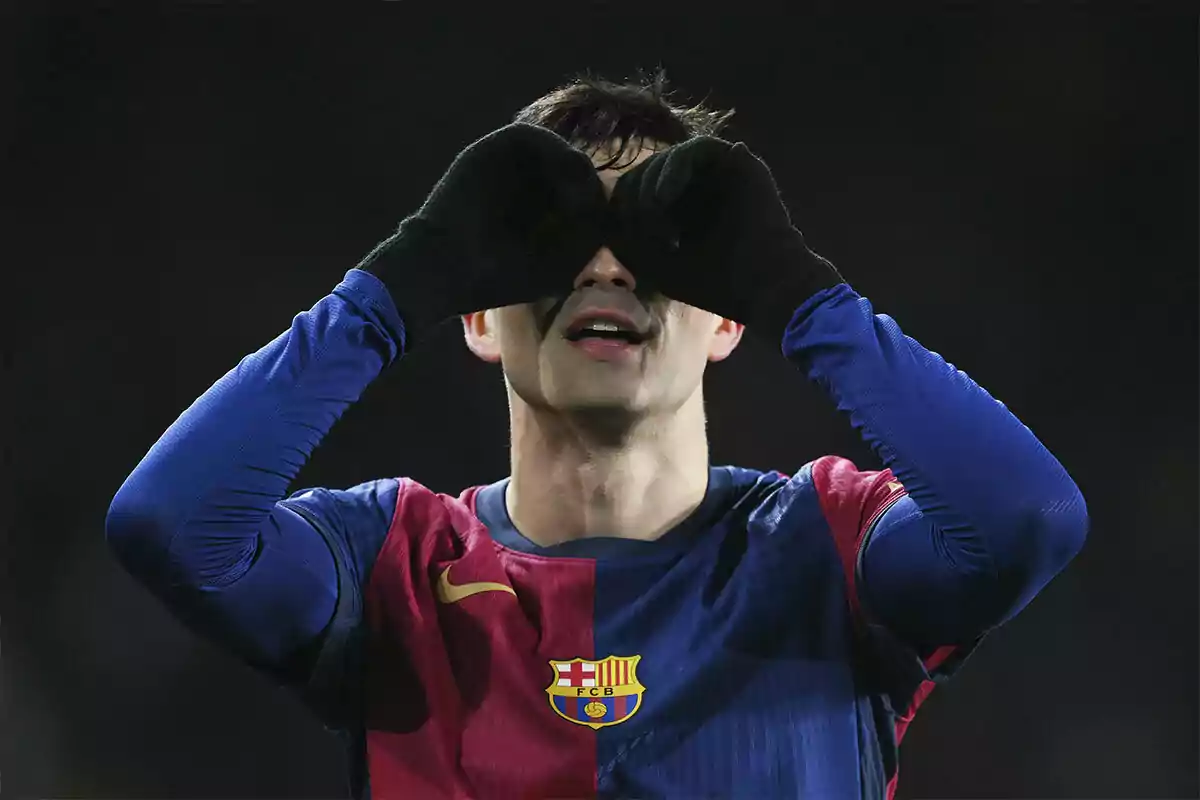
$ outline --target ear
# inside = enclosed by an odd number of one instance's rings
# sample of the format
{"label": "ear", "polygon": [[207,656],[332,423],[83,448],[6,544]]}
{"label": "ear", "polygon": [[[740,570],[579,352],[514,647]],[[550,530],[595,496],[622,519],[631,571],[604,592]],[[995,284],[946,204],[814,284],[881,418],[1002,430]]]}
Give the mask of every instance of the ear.
{"label": "ear", "polygon": [[709,362],[719,362],[731,355],[741,341],[744,331],[744,325],[731,320],[720,317],[715,317],[716,329],[709,346],[708,358]]}
{"label": "ear", "polygon": [[501,359],[499,341],[493,311],[489,310],[467,314],[462,317],[466,345],[478,358],[489,363],[499,363]]}

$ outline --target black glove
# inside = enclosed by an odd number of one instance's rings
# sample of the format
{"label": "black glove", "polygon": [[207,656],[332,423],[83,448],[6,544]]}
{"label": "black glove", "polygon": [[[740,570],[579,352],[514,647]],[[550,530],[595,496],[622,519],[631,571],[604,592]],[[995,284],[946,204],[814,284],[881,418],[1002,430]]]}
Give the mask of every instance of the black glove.
{"label": "black glove", "polygon": [[810,250],[790,220],[768,166],[741,143],[733,143],[703,135],[666,149],[620,176],[611,199],[609,247],[638,280],[672,298],[745,324],[747,329],[779,342],[797,307],[817,292],[844,282],[834,266]]}
{"label": "black glove", "polygon": [[590,159],[551,131],[526,124],[511,124],[486,136],[461,151],[419,210],[401,222],[396,233],[381,243],[357,266],[378,276],[388,289],[405,325],[406,351],[439,323],[453,316],[569,292],[574,277],[602,245],[607,197]]}

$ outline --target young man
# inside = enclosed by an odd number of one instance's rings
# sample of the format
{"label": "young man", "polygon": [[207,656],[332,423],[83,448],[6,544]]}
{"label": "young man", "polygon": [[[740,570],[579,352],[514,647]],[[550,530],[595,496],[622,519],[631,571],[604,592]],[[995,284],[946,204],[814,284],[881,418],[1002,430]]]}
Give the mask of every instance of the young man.
{"label": "young man", "polygon": [[[463,150],[421,208],[285,333],[238,364],[174,423],[119,490],[107,517],[108,538],[123,564],[192,627],[298,691],[350,747],[356,794],[390,798],[631,797],[882,797],[894,790],[899,739],[917,704],[992,629],[1019,611],[1079,550],[1088,528],[1084,500],[1064,469],[1003,405],[870,307],[793,228],[767,167],[743,146],[713,138],[723,115],[670,105],[658,80],[646,86],[579,81],[536,101],[507,126]],[[369,383],[444,320],[460,315],[471,351],[503,366],[511,414],[511,476],[449,497],[407,479],[376,480],[344,491],[316,489],[286,494],[303,461]],[[709,465],[701,385],[706,363],[728,357],[744,332],[768,338],[827,392],[888,467],[871,473],[837,457],[818,458],[793,475]]]}

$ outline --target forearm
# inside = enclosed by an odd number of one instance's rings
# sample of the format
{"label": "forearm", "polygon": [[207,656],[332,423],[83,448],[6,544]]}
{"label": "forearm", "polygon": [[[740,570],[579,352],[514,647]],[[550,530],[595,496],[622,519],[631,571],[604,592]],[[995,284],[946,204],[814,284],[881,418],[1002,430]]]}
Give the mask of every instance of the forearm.
{"label": "forearm", "polygon": [[[784,353],[823,388],[902,483],[925,520],[926,541],[910,544],[930,551],[926,560],[941,559],[940,568],[952,563],[954,572],[993,592],[999,616],[1008,608],[1022,605],[1077,552],[1086,533],[1086,510],[1080,493],[1063,467],[1012,413],[964,374],[902,332],[891,318],[874,314],[869,303],[844,285],[822,293],[801,308],[785,334]],[[876,588],[885,587],[900,567],[884,566]],[[914,576],[898,576],[896,586]],[[928,594],[936,597],[938,586],[930,586]]]}
{"label": "forearm", "polygon": [[252,560],[265,524],[302,465],[342,413],[397,354],[403,330],[383,287],[368,274],[353,270],[334,292],[295,318],[289,330],[244,360],[212,386],[167,429],[118,491],[109,510],[106,527],[110,542],[127,568],[153,588],[226,584]]}

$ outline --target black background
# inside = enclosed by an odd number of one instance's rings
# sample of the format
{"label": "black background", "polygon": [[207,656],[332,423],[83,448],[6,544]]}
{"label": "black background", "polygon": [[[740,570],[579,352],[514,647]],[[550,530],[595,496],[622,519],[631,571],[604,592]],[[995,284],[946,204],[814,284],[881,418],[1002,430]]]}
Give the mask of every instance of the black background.
{"label": "black background", "polygon": [[[103,513],[125,476],[174,417],[236,361],[286,328],[422,198],[456,152],[572,73],[587,67],[615,79],[662,63],[686,97],[738,108],[730,137],[744,139],[767,160],[809,242],[909,333],[969,373],[1026,421],[1074,475],[1089,502],[1093,530],[1083,554],[1017,620],[991,637],[957,678],[928,701],[904,744],[901,797],[1192,797],[1197,796],[1197,27],[1194,15],[1144,3],[1118,14],[1083,5],[1024,5],[1014,12],[953,3],[902,15],[860,6],[835,15],[741,1],[715,15],[698,4],[388,2],[319,14],[281,5],[193,3],[141,16],[100,9],[57,13],[30,3],[3,12],[6,184],[4,419],[4,524],[0,552],[3,653],[0,772],[6,796],[334,797],[342,787],[338,750],[285,694],[183,630],[117,567],[103,544]],[[296,485],[343,486],[399,473],[446,492],[506,474],[507,418],[499,372],[474,361],[450,330],[435,344],[385,374],[320,447]],[[823,397],[768,348],[749,341],[731,361],[711,369],[708,387],[714,460],[787,470],[832,451],[874,468],[877,462]]]}

